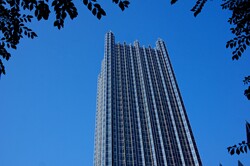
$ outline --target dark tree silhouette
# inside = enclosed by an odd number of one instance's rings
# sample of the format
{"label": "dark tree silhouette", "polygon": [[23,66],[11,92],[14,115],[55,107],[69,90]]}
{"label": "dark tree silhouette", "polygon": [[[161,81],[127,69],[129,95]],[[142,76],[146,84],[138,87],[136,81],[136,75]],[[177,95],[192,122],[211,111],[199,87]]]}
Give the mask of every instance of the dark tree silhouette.
{"label": "dark tree silhouette", "polygon": [[[222,4],[221,5],[223,10],[228,10],[232,12],[232,16],[228,19],[228,22],[234,27],[230,28],[230,29],[232,33],[235,37],[227,42],[226,44],[226,48],[230,48],[235,50],[232,51],[232,59],[234,60],[238,60],[244,52],[246,48],[250,46],[250,0],[222,0]],[[230,146],[227,148],[228,152],[232,155],[234,154],[247,153],[248,150],[250,150],[250,135],[250,131],[247,130],[247,133],[248,141],[243,141],[237,145]],[[201,12],[204,6],[207,2],[207,0],[197,0],[195,5],[191,10],[194,14],[195,17]],[[250,100],[250,86],[247,87],[249,88],[245,90],[244,93],[248,100]],[[244,84],[249,84],[250,82],[250,76],[248,76],[243,80]],[[174,3],[176,2],[175,0]]]}
{"label": "dark tree silhouette", "polygon": [[[230,29],[232,33],[235,37],[227,42],[226,44],[226,48],[230,48],[235,50],[232,51],[232,59],[234,60],[238,60],[244,52],[250,45],[250,0],[222,0],[223,3],[221,5],[223,10],[227,10],[231,11],[232,15],[228,20],[228,22],[233,26]],[[195,6],[190,10],[195,13],[194,14],[195,17],[201,12],[204,6],[207,2],[207,0],[197,0]],[[248,98],[246,99],[250,100],[250,86],[247,87],[249,88],[245,90],[244,95]],[[244,82],[246,84],[250,82],[250,76],[246,76]]]}
{"label": "dark tree silhouette", "polygon": [[[244,94],[248,99],[249,101],[250,99],[250,87],[249,85],[248,89],[245,90]],[[248,77],[245,77],[244,81],[243,79],[244,84],[249,84],[250,82],[250,76],[246,76]]]}
{"label": "dark tree silhouette", "polygon": [[[222,0],[222,2],[221,6],[223,10],[228,10],[232,12],[232,16],[228,19],[228,21],[233,27],[230,29],[232,33],[235,37],[227,42],[226,45],[227,48],[235,48],[233,52],[232,53],[232,59],[234,60],[238,60],[241,56],[248,46],[250,46],[250,1],[248,0]],[[196,3],[191,10],[194,14],[195,17],[201,12],[204,6],[207,2],[207,0],[197,0]],[[171,3],[174,3],[178,0],[172,0]]]}
{"label": "dark tree silhouette", "polygon": [[248,151],[249,149],[250,151],[250,143],[248,143],[244,141],[241,142],[243,143],[238,143],[238,145],[230,146],[227,148],[229,154],[230,153],[232,155],[237,154],[239,155],[241,153],[247,153]]}
{"label": "dark tree silhouette", "polygon": [[[56,15],[56,19],[54,22],[54,26],[60,29],[64,27],[64,21],[68,16],[72,19],[76,18],[78,14],[77,9],[72,1],[73,0],[4,0],[0,0],[0,29],[1,33],[0,40],[0,76],[6,73],[3,61],[4,60],[8,61],[11,56],[7,49],[17,49],[17,45],[19,44],[21,38],[25,36],[32,39],[38,35],[25,25],[27,23],[32,21],[33,17],[36,17],[38,21],[43,20],[47,20],[52,11]],[[229,48],[234,49],[232,52],[232,60],[238,60],[246,49],[250,44],[250,0],[222,0],[223,3],[221,5],[223,10],[230,10],[232,14],[228,21],[232,26],[231,31],[235,36],[235,37],[227,42],[226,47]],[[97,0],[83,0],[83,4],[91,11],[93,15],[100,19],[104,16],[106,16],[106,13]],[[191,10],[194,14],[195,17],[201,12],[204,6],[207,2],[207,0],[197,0],[195,5]],[[130,3],[128,0],[112,0],[113,3],[117,4],[122,11],[126,9]],[[250,101],[250,86],[249,86],[244,93]],[[31,13],[27,15],[21,13],[25,10]],[[173,4],[179,0],[170,0],[170,3]]]}
{"label": "dark tree silhouette", "polygon": [[[12,55],[8,51],[8,49],[17,49],[17,45],[19,44],[21,38],[25,36],[32,39],[38,35],[28,27],[27,23],[31,22],[34,17],[39,21],[42,20],[48,20],[51,12],[55,14],[56,18],[54,22],[54,26],[60,29],[64,27],[64,21],[68,16],[72,19],[76,18],[78,14],[77,9],[72,1],[73,0],[11,0],[0,0],[0,29],[1,33],[0,40],[0,76],[6,73],[3,61],[4,60],[8,61]],[[106,16],[106,13],[99,3],[95,0],[83,0],[83,4],[91,11],[93,15],[100,19],[104,16]],[[128,0],[112,0],[112,2],[119,6],[122,11],[126,9],[130,3]],[[24,12],[27,13],[28,10],[30,14],[23,14]]]}
{"label": "dark tree silhouette", "polygon": [[[248,150],[250,150],[250,125],[247,121],[246,123],[246,133],[247,141],[242,141],[242,143],[238,143],[238,145],[230,146],[227,148],[229,153],[232,155],[236,154],[235,153],[239,155],[241,153],[247,153]],[[249,79],[248,82],[250,81]]]}

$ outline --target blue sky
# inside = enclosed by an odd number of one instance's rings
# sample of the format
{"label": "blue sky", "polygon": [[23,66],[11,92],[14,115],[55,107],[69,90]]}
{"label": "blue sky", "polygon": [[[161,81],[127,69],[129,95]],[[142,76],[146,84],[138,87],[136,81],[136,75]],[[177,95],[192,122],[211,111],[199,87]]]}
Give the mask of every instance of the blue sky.
{"label": "blue sky", "polygon": [[140,44],[146,46],[150,45],[154,47],[157,39],[162,38],[166,43],[186,108],[199,151],[204,166],[218,166],[220,161],[225,166],[235,166],[239,158],[246,166],[250,161],[249,154],[230,156],[225,148],[246,139],[245,120],[250,121],[249,116],[250,102],[244,97],[243,92],[247,87],[243,85],[242,79],[249,74],[249,50],[237,61],[231,61],[231,50],[225,48],[226,41],[231,39],[230,26],[227,22],[230,12],[222,11],[218,1],[209,1],[200,15],[195,19],[190,11],[196,1],[179,1],[173,6],[166,0],[153,1],[149,0],[143,0],[131,1],[130,7],[123,12],[110,1],[101,3],[108,15],[99,21],[79,2],[77,2],[79,16],[73,21],[66,21],[65,28],[59,31],[53,27],[53,20],[54,16],[50,16],[49,21],[34,21],[30,25],[39,37],[33,40],[23,39],[19,45],[17,51],[12,51],[12,57],[9,62],[5,63],[7,75],[2,77],[0,83],[0,166],[90,166],[93,162],[94,135],[95,121],[97,76],[100,70],[101,63],[104,53],[104,34],[110,30],[116,35],[116,41],[131,43],[135,40],[139,40]]}

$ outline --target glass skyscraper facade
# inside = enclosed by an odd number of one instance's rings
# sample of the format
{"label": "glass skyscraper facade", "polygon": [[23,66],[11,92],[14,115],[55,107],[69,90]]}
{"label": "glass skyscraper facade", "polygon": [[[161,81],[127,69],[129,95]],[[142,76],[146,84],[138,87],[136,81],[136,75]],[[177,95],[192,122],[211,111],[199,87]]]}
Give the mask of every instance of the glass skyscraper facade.
{"label": "glass skyscraper facade", "polygon": [[164,42],[160,38],[156,43],[156,48],[147,47],[141,47],[138,41],[134,41],[134,45],[123,43],[124,44],[115,43],[115,38],[112,32],[108,32],[105,37],[105,51],[100,73],[98,77],[97,104],[95,138],[94,161],[94,166],[201,166],[202,164],[186,112],[170,61],[168,53]]}

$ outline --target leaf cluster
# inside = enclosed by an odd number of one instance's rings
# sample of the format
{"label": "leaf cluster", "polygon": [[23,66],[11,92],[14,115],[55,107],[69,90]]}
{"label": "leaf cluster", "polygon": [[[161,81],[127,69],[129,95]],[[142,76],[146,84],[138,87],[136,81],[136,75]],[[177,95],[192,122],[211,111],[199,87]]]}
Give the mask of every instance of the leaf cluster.
{"label": "leaf cluster", "polygon": [[24,37],[22,36],[27,36],[28,38],[32,38],[32,39],[37,36],[35,32],[34,32],[24,24],[30,22],[33,17],[32,15],[28,15],[22,14],[20,12],[20,0],[12,1],[6,1],[0,0],[0,29],[1,33],[0,40],[0,75],[5,73],[5,68],[2,60],[6,60],[8,61],[11,56],[11,54],[6,50],[9,49],[14,49],[18,48],[16,47],[19,43],[20,39]]}
{"label": "leaf cluster", "polygon": [[201,12],[204,6],[207,1],[208,0],[197,0],[195,6],[193,6],[193,8],[191,10],[194,14],[195,17]]}
{"label": "leaf cluster", "polygon": [[99,19],[101,19],[102,16],[106,16],[106,13],[103,9],[96,1],[97,0],[83,0],[84,6],[85,4],[88,9],[89,10],[91,11],[93,15],[97,17]]}
{"label": "leaf cluster", "polygon": [[171,5],[177,2],[177,0],[172,0],[170,1]]}
{"label": "leaf cluster", "polygon": [[239,155],[241,153],[247,153],[248,151],[249,149],[250,151],[250,143],[248,143],[244,141],[241,142],[243,143],[238,143],[238,145],[230,146],[227,148],[229,154],[230,153],[232,155],[237,154]]}
{"label": "leaf cluster", "polygon": [[231,11],[232,12],[232,16],[228,19],[228,22],[233,26],[230,30],[236,37],[232,39],[227,42],[226,47],[235,48],[235,50],[231,53],[233,54],[232,59],[234,60],[238,60],[241,56],[248,46],[250,46],[250,1],[248,0],[225,0],[225,2],[221,5],[222,9],[226,9]]}
{"label": "leaf cluster", "polygon": [[[230,48],[235,50],[232,51],[232,59],[234,60],[238,60],[249,46],[250,46],[250,1],[248,0],[224,0],[224,3],[221,5],[223,10],[228,10],[232,12],[232,16],[228,19],[229,24],[230,24],[234,27],[230,28],[232,34],[236,36],[235,37],[227,42],[226,44],[226,48]],[[244,95],[250,100],[250,86],[244,91]],[[250,80],[249,76],[245,78],[244,83],[246,84],[250,82]]]}
{"label": "leaf cluster", "polygon": [[[250,99],[250,86],[247,87],[249,88],[244,91],[244,95],[246,96],[249,101]],[[245,77],[243,81],[245,85],[246,84],[249,84],[250,82],[250,76],[246,76],[248,77]]]}
{"label": "leaf cluster", "polygon": [[112,0],[112,2],[113,2],[119,6],[122,11],[126,10],[124,9],[129,7],[127,6],[131,3],[129,1],[125,0],[121,1],[123,0]]}
{"label": "leaf cluster", "polygon": [[[232,51],[232,59],[234,60],[238,60],[250,44],[250,1],[248,0],[223,0],[223,2],[221,6],[223,10],[228,10],[232,12],[232,16],[228,19],[228,21],[233,27],[230,29],[232,33],[235,37],[227,42],[226,44],[226,48],[230,48],[235,50]],[[194,14],[195,18],[198,14],[200,14],[204,6],[207,2],[207,0],[196,0],[195,4],[191,10]]]}
{"label": "leaf cluster", "polygon": [[243,84],[247,84],[250,83],[250,76],[246,76],[248,77],[245,77],[243,81],[245,83]]}
{"label": "leaf cluster", "polygon": [[55,0],[52,3],[52,7],[53,5],[54,9],[56,16],[56,20],[54,22],[54,26],[60,29],[64,27],[64,21],[67,16],[68,14],[71,20],[72,18],[72,20],[77,17],[78,14],[77,9],[72,1],[73,0],[63,0],[65,1],[59,0]]}
{"label": "leaf cluster", "polygon": [[[25,36],[32,39],[38,35],[31,29],[27,26],[27,23],[31,22],[34,16],[38,21],[43,20],[48,20],[51,13],[55,14],[56,18],[54,22],[54,26],[61,30],[64,26],[65,19],[69,16],[70,20],[76,18],[78,15],[77,9],[75,5],[72,0],[18,0],[0,0],[0,29],[1,33],[0,38],[0,76],[6,73],[3,61],[4,60],[8,61],[11,55],[7,49],[17,49],[17,45],[19,44],[21,38]],[[106,13],[99,3],[95,0],[83,0],[83,4],[89,9],[96,18],[100,19],[104,16],[106,16]],[[123,11],[131,3],[127,0],[112,0],[113,3],[117,4],[119,8]],[[27,11],[31,14],[21,14],[25,11]]]}

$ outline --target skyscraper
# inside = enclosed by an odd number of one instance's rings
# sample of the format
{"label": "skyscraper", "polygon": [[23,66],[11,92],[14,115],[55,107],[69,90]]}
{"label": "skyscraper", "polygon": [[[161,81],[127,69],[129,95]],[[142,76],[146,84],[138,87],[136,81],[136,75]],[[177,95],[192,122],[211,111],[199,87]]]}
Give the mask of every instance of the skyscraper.
{"label": "skyscraper", "polygon": [[101,69],[98,79],[97,106],[96,118],[94,164],[96,166],[153,166],[201,166],[202,164],[190,126],[181,96],[164,42],[160,38],[156,43],[156,48],[150,48],[140,47],[139,42],[135,41],[133,45],[115,43],[115,38],[112,32],[108,32],[105,37],[105,51]]}

